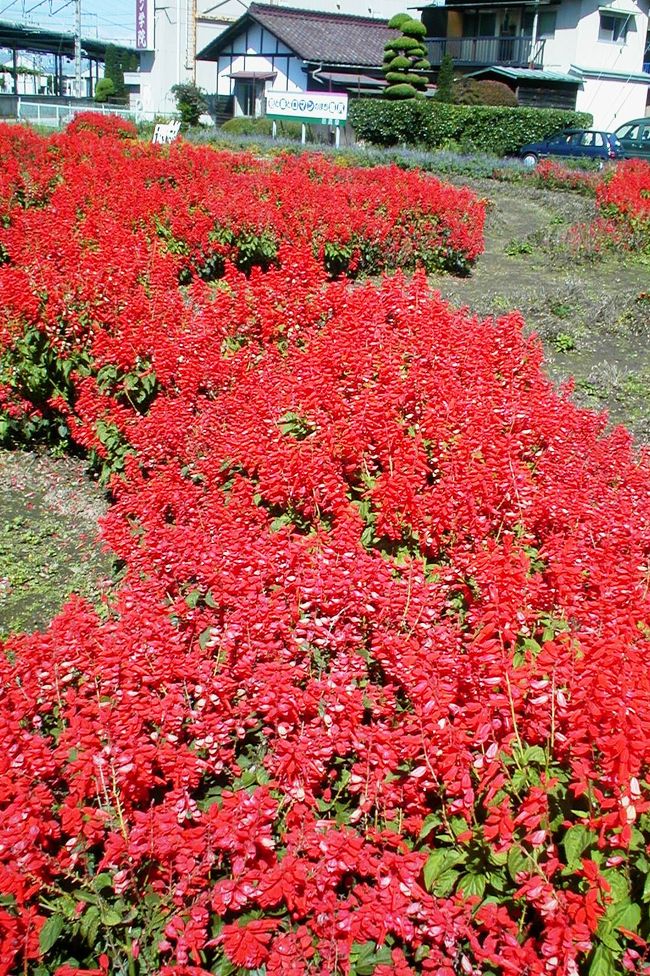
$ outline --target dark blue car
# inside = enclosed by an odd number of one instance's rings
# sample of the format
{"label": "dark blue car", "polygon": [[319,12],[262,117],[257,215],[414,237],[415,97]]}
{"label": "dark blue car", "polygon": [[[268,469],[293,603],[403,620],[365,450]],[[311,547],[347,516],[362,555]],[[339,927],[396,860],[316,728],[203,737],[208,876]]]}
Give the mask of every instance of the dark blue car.
{"label": "dark blue car", "polygon": [[539,159],[550,156],[569,158],[589,158],[604,161],[623,158],[625,154],[621,143],[615,134],[602,131],[579,129],[567,129],[546,139],[523,146],[518,152],[525,165],[532,167],[536,165]]}

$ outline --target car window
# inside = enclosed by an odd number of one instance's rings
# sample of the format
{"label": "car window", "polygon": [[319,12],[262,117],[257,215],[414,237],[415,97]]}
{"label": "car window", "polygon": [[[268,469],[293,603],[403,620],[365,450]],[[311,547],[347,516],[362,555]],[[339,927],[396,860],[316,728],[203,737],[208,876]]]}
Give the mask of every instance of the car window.
{"label": "car window", "polygon": [[617,134],[620,139],[630,139],[634,140],[638,139],[640,126],[636,123],[631,125],[623,125],[617,132]]}
{"label": "car window", "polygon": [[569,142],[571,137],[565,133],[561,133],[556,135],[549,138],[547,142],[551,145],[563,145]]}
{"label": "car window", "polygon": [[644,126],[641,133],[641,141],[646,142],[650,142],[650,123],[649,125]]}
{"label": "car window", "polygon": [[579,145],[583,147],[592,147],[594,144],[594,132],[585,132],[576,140]]}
{"label": "car window", "polygon": [[565,137],[563,141],[570,145],[580,145],[581,143],[582,133],[575,133],[569,135]]}
{"label": "car window", "polygon": [[598,132],[593,132],[593,146],[601,148],[604,146],[604,140],[602,134]]}

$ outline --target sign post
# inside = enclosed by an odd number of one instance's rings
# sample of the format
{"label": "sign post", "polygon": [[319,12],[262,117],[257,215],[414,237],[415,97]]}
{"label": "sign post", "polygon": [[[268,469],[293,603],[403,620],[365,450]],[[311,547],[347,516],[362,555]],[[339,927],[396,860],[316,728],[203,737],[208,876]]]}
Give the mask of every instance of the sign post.
{"label": "sign post", "polygon": [[302,122],[302,142],[305,143],[306,131],[306,124],[318,124],[336,127],[336,146],[340,146],[340,127],[345,124],[348,114],[348,94],[306,92],[268,91],[266,95],[266,115],[273,120],[274,134],[276,130],[275,120],[281,119]]}

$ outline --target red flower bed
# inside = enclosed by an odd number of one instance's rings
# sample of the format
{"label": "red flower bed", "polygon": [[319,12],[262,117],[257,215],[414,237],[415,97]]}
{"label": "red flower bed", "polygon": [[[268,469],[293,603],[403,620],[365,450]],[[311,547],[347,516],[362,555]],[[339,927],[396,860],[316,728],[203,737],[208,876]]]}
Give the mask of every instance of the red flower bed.
{"label": "red flower bed", "polygon": [[[102,533],[125,567],[123,578],[102,614],[77,600],[69,603],[45,634],[15,635],[1,654],[0,973],[265,974],[269,976],[454,974],[595,974],[646,971],[648,857],[650,458],[636,455],[624,430],[605,435],[603,418],[577,408],[545,379],[538,343],[524,339],[518,316],[482,322],[447,307],[419,275],[356,285],[329,279],[313,238],[287,232],[268,267],[236,268],[227,260],[218,283],[193,274],[179,285],[179,268],[196,268],[158,236],[141,188],[95,189],[123,165],[123,148],[106,139],[105,164],[66,166],[46,211],[12,209],[0,290],[5,318],[5,398],[41,395],[75,441],[125,465]],[[159,172],[200,162],[182,147],[169,156],[135,146],[133,170]],[[268,188],[267,171],[239,156],[224,164]],[[82,188],[67,190],[78,174],[92,202],[78,219]],[[44,211],[51,217],[49,250],[45,248]]]}
{"label": "red flower bed", "polygon": [[603,181],[598,188],[597,195],[600,206],[614,208],[617,213],[622,214],[636,216],[641,219],[650,220],[650,165],[642,160],[630,160],[619,165],[609,178]]}

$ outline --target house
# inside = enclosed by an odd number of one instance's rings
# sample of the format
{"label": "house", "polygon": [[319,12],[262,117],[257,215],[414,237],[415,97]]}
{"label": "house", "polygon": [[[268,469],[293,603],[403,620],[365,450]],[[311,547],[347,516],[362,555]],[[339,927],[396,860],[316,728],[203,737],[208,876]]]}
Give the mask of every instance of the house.
{"label": "house", "polygon": [[306,91],[343,92],[353,95],[377,93],[386,85],[381,68],[385,43],[400,33],[389,28],[387,21],[364,16],[292,8],[253,2],[243,16],[197,55],[199,60],[213,62],[216,66],[216,92],[221,114],[229,116],[258,116],[263,114],[265,93],[276,91],[301,93]]}
{"label": "house", "polygon": [[[250,0],[170,0],[164,3],[159,0],[135,0],[137,29],[136,45],[140,55],[139,88],[141,94],[133,99],[134,108],[143,115],[172,112],[177,108],[171,89],[176,84],[193,81],[211,95],[215,93],[216,80],[214,62],[197,58],[197,53],[207,50],[215,39],[234,26],[247,12]],[[345,13],[367,20],[382,19],[386,21],[394,14],[404,9],[404,0],[283,0],[284,6],[337,14]]]}
{"label": "house", "polygon": [[447,0],[442,4],[432,4],[419,8],[428,35],[425,40],[432,65],[439,65],[444,53],[450,54],[458,71],[473,77],[503,81],[515,91],[521,104],[578,109],[593,114],[595,127],[611,130],[627,120],[645,115],[650,93],[647,47],[650,0],[494,0],[486,2],[467,0]]}

